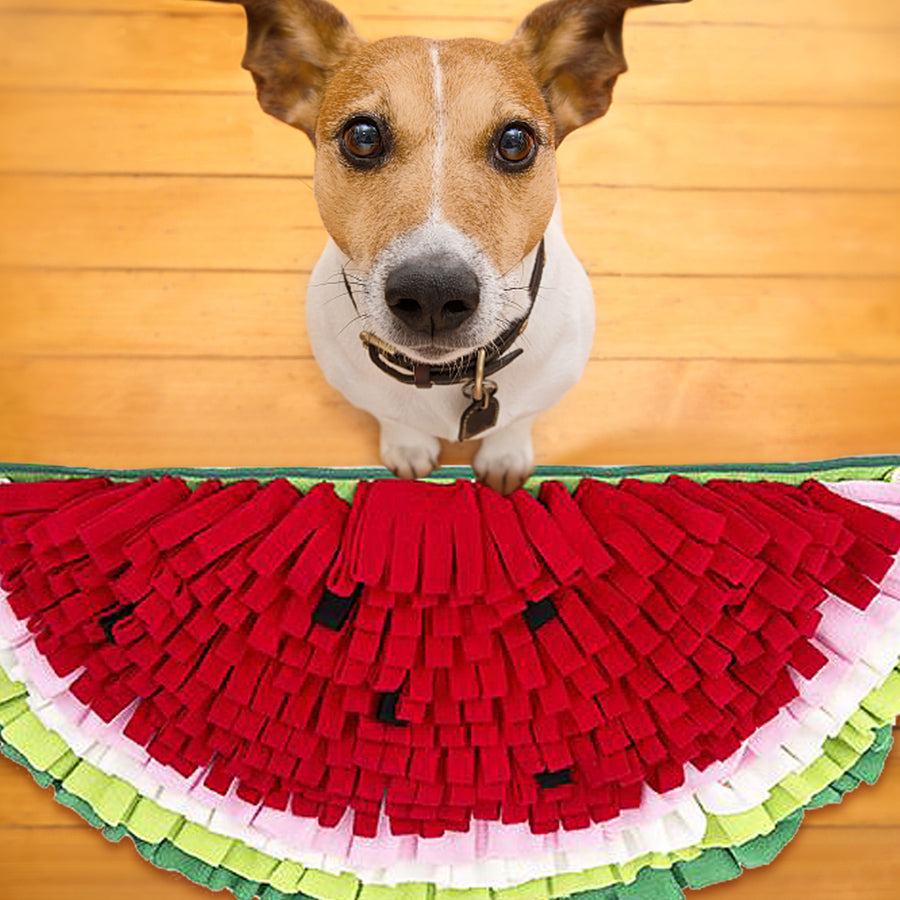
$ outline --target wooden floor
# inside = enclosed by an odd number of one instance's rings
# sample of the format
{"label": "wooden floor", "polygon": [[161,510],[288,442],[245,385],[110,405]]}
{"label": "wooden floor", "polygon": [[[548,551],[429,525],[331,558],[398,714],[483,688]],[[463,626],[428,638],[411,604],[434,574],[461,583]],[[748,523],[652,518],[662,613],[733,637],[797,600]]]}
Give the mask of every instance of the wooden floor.
{"label": "wooden floor", "polygon": [[[892,0],[695,0],[694,4],[634,12],[626,33],[630,64],[608,118],[568,138],[559,155],[567,234],[595,281],[599,325],[593,355],[582,383],[536,429],[538,462],[558,464],[658,463],[795,460],[900,450],[900,4]],[[302,303],[310,269],[324,242],[311,190],[313,155],[304,137],[260,113],[240,63],[243,19],[237,8],[184,0],[0,0],[0,460],[114,467],[185,465],[353,465],[378,463],[375,424],[326,386],[310,355]],[[145,864],[128,845],[110,846],[37,788],[15,766],[0,763],[0,900],[48,900],[127,896],[132,900],[200,900],[205,891]],[[773,866],[703,893],[704,899],[813,896],[819,900],[896,900],[900,895],[900,760],[894,758],[878,787],[862,790],[839,808],[810,814],[798,838]],[[529,0],[346,0],[343,6],[366,38],[402,33],[505,38],[530,7]],[[448,446],[445,461],[469,461],[471,449]]]}

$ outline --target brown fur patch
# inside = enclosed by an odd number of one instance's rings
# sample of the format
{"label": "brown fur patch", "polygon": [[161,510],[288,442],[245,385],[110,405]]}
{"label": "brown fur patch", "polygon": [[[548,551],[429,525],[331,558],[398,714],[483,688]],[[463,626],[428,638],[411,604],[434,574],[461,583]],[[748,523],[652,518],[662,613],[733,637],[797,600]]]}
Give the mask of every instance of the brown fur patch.
{"label": "brown fur patch", "polygon": [[[483,40],[465,39],[441,44],[439,55],[444,81],[445,132],[444,169],[440,202],[447,221],[476,240],[502,275],[516,265],[536,246],[548,225],[558,196],[553,141],[553,123],[537,85],[527,66],[509,48]],[[540,144],[534,164],[516,174],[499,170],[492,162],[492,140],[500,126],[519,119],[533,126]]]}
{"label": "brown fur patch", "polygon": [[574,129],[604,115],[608,111],[617,78],[627,70],[623,47],[623,24],[626,11],[630,8],[669,2],[687,2],[687,0],[554,0],[539,7],[527,16],[508,44],[528,62],[554,117],[557,145]]}
{"label": "brown fur patch", "polygon": [[345,17],[334,7],[322,0],[243,0],[247,21],[247,43],[242,65],[253,74],[260,106],[268,113],[303,131],[313,140],[320,101],[330,77],[363,43]]}
{"label": "brown fur patch", "polygon": [[[429,43],[423,39],[400,37],[386,39],[366,46],[335,74],[323,99],[317,131],[315,193],[323,223],[341,250],[366,271],[389,240],[425,221],[429,210],[433,152],[435,143],[434,92]],[[352,115],[375,114],[391,128],[392,154],[380,169],[361,171],[349,165],[340,151],[339,140],[343,125]]]}

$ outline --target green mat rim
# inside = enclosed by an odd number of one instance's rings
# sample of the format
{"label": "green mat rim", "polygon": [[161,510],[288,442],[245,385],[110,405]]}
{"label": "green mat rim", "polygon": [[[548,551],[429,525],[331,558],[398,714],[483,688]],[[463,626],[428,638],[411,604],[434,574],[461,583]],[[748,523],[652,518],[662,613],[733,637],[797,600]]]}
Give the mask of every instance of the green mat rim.
{"label": "green mat rim", "polygon": [[[651,861],[639,871],[635,880],[570,894],[573,900],[683,900],[683,889],[693,889],[736,878],[747,867],[766,864],[776,857],[793,837],[806,810],[839,802],[847,792],[872,778],[854,776],[855,771],[883,767],[890,747],[890,724],[873,729],[874,743],[853,765],[803,805],[776,823],[775,830],[738,845],[704,848],[698,857],[658,868]],[[675,473],[700,479],[722,475],[786,476],[785,480],[819,476],[824,480],[866,479],[885,480],[900,466],[900,454],[838,458],[811,462],[706,465],[700,464],[665,466],[539,466],[527,487],[536,487],[541,481],[556,479],[567,481],[583,478],[616,479],[632,476],[653,478]],[[89,802],[67,792],[58,778],[34,768],[0,735],[0,750],[26,768],[41,786],[53,786],[57,798],[114,841],[128,835],[142,855],[159,867],[176,871],[195,882],[217,891],[227,887],[240,900],[314,900],[313,896],[302,892],[282,893],[266,882],[254,882],[226,868],[210,866],[166,840],[152,845],[136,837],[124,826],[109,826],[93,810]],[[263,468],[259,467],[110,469],[32,464],[0,464],[0,477],[26,481],[57,477],[106,477],[122,479],[174,475],[190,479],[217,478],[228,480],[245,478],[270,479],[283,478],[306,482],[333,481],[348,487],[352,482],[393,477],[381,467],[333,468]],[[469,467],[456,466],[439,469],[426,480],[437,483],[473,477]],[[403,892],[363,885],[356,900],[386,900]],[[431,898],[437,892],[433,885],[428,893]],[[454,892],[441,891],[446,898]]]}
{"label": "green mat rim", "polygon": [[[900,454],[841,457],[815,461],[784,463],[749,463],[603,466],[537,466],[532,479],[586,477],[611,478],[667,474],[829,474],[835,474],[837,470],[860,470],[883,469],[882,478],[900,466]],[[394,477],[380,466],[358,467],[163,467],[113,469],[25,463],[0,463],[0,474],[8,476],[80,477],[103,476],[129,478],[170,474],[188,477],[216,477],[228,479],[253,477],[328,480],[353,480]],[[449,466],[438,469],[423,481],[435,481],[472,477],[472,469],[467,466]]]}

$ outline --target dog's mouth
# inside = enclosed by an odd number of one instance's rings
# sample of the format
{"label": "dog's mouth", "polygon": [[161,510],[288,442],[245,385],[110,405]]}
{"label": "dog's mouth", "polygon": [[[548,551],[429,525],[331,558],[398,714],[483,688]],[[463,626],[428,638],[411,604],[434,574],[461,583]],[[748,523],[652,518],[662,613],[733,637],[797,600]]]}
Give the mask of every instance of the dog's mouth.
{"label": "dog's mouth", "polygon": [[373,343],[396,356],[405,358],[415,363],[422,363],[430,365],[452,365],[455,361],[465,359],[485,346],[489,351],[496,339],[478,344],[456,340],[423,340],[422,334],[413,337],[397,336],[390,339],[382,339],[376,335],[368,334],[369,341],[361,335],[364,343]]}
{"label": "dog's mouth", "polygon": [[423,343],[412,342],[408,344],[404,342],[398,345],[397,349],[412,360],[434,364],[438,363],[442,364],[450,363],[457,358],[469,355],[479,349],[479,347],[461,343],[447,344],[437,342]]}

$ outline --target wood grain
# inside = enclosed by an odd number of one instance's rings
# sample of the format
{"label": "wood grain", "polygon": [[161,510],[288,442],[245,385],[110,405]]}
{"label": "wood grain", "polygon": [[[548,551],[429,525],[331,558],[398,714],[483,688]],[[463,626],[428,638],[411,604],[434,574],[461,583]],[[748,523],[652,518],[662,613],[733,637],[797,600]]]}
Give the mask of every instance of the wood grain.
{"label": "wood grain", "polygon": [[[895,64],[896,34],[893,30],[816,29],[792,24],[773,29],[734,24],[682,24],[672,28],[642,24],[636,13],[626,41],[631,71],[616,87],[617,101],[813,104],[900,104],[900,71]],[[4,12],[3,16],[5,53],[0,58],[0,88],[163,91],[203,91],[252,93],[250,78],[239,66],[244,44],[243,17],[238,7],[226,8],[221,13],[184,16],[163,12],[101,14]],[[408,16],[395,19],[357,17],[358,32],[368,40],[401,34],[451,38],[475,36],[495,40],[507,39],[513,31],[511,22]]]}
{"label": "wood grain", "polygon": [[[871,191],[900,189],[900,163],[893,121],[878,108],[760,106],[750,110],[740,105],[615,104],[605,119],[568,136],[559,153],[560,176],[564,184],[576,182],[702,188]],[[0,164],[11,173],[208,175],[313,176],[313,147],[304,135],[263,114],[250,94],[149,94],[109,92],[99,107],[94,92],[0,92],[0,114],[9,125],[0,135]],[[66,154],[59,154],[59,134],[65,134]],[[95,140],[98,130],[106,136],[102,143]]]}
{"label": "wood grain", "polygon": [[[0,215],[18,222],[0,247],[0,266],[109,268],[113,267],[278,271],[310,271],[326,242],[309,180],[162,176],[0,176]],[[662,187],[561,186],[567,238],[591,274],[900,276],[898,196],[891,193],[832,192],[716,190],[700,192]]]}
{"label": "wood grain", "polygon": [[[0,353],[10,357],[168,357],[310,359],[311,351],[305,327],[305,297],[310,274],[237,271],[48,269],[15,269],[4,274],[3,326],[0,330]],[[900,278],[653,276],[594,276],[597,320],[593,359],[733,359],[783,361],[893,361],[900,358]]]}
{"label": "wood grain", "polygon": [[[796,24],[811,28],[836,28],[843,27],[879,29],[900,27],[900,12],[894,0],[870,0],[849,4],[844,0],[792,0],[788,7],[783,0],[758,0],[754,2],[723,0],[700,2],[695,0],[689,7],[672,9],[664,6],[657,9],[643,10],[632,18],[643,22],[678,26],[687,23],[721,23],[778,26]],[[33,12],[35,7],[43,12],[103,13],[107,12],[146,13],[151,5],[127,0],[43,0],[37,5],[24,0],[0,0],[0,11]],[[532,0],[494,0],[487,9],[482,0],[454,0],[453,5],[440,6],[440,17],[480,21],[499,19],[512,23],[520,21],[535,4]],[[408,0],[384,0],[374,8],[368,0],[347,0],[337,5],[353,21],[365,15],[388,20],[408,17],[412,8]],[[154,0],[151,11],[188,16],[233,14],[220,6],[201,0]],[[430,9],[419,4],[414,10],[424,18]]]}
{"label": "wood grain", "polygon": [[[900,74],[897,62],[900,4],[892,0],[696,0],[631,13],[625,35],[631,71],[621,79],[609,117],[569,137],[558,153],[567,233],[592,274],[599,319],[592,360],[579,387],[537,424],[536,441],[540,463],[578,464],[770,461],[900,451]],[[325,239],[312,192],[313,151],[304,137],[261,114],[240,61],[245,36],[239,8],[188,0],[0,0],[0,460],[106,466],[375,464],[378,444],[374,422],[327,386],[311,358],[302,305],[311,267]],[[0,764],[1,900],[84,900],[124,895],[136,900],[199,900],[209,893],[145,863],[128,844],[110,845],[10,764]],[[704,900],[812,896],[820,900],[896,900],[900,878],[900,763],[892,756],[881,780],[834,807],[808,815],[798,837],[772,866],[701,893]],[[531,0],[347,1],[340,5],[369,39],[397,33],[505,38],[531,7]],[[472,449],[447,446],[445,462],[466,462]]]}
{"label": "wood grain", "polygon": [[[308,359],[92,357],[22,358],[0,362],[0,381],[9,416],[20,425],[2,435],[6,458],[39,462],[110,467],[127,460],[127,467],[196,466],[285,466],[378,464],[375,421],[351,407],[325,383],[315,363]],[[539,417],[535,433],[538,463],[574,465],[613,463],[759,462],[883,452],[900,446],[900,417],[895,415],[900,379],[900,363],[891,362],[781,362],[687,359],[591,360],[582,380],[559,406]],[[449,447],[450,459],[469,461],[472,448]]]}

